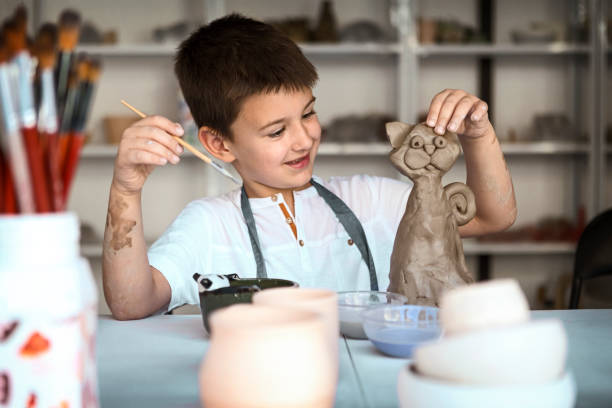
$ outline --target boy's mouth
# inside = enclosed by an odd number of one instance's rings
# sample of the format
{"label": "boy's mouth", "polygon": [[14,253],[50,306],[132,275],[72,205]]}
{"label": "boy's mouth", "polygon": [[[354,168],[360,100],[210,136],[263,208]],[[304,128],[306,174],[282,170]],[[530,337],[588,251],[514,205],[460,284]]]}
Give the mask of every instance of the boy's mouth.
{"label": "boy's mouth", "polygon": [[310,155],[306,153],[306,155],[295,160],[291,161],[285,162],[286,165],[288,165],[293,168],[297,169],[301,169],[305,167],[309,164],[310,159]]}

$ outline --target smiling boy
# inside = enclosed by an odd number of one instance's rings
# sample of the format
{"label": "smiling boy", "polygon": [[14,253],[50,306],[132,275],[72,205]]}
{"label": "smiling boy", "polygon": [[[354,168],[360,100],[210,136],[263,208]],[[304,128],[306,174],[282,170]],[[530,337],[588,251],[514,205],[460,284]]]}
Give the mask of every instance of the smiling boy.
{"label": "smiling boy", "polygon": [[[118,151],[111,188],[104,242],[103,277],[105,297],[115,318],[135,319],[180,306],[199,303],[197,285],[191,278],[193,274],[236,273],[241,277],[264,276],[294,280],[304,287],[324,287],[336,290],[385,290],[389,282],[389,262],[396,230],[404,211],[411,184],[381,177],[359,176],[321,180],[312,174],[321,135],[321,127],[316,115],[312,89],[317,80],[316,70],[292,41],[268,25],[232,14],[201,28],[181,44],[176,60],[175,69],[183,93],[198,126],[200,143],[216,158],[233,165],[244,181],[243,187],[218,197],[204,198],[191,202],[147,252],[142,225],[141,191],[146,179],[155,167],[178,163],[182,149],[170,135],[182,136],[181,127],[161,116],[147,117],[125,130]],[[511,180],[493,128],[488,119],[486,103],[462,90],[444,90],[433,98],[426,121],[439,135],[449,130],[459,133],[466,160],[468,184],[475,193],[478,211],[474,219],[459,229],[462,236],[480,235],[505,229],[515,221],[516,208]]]}

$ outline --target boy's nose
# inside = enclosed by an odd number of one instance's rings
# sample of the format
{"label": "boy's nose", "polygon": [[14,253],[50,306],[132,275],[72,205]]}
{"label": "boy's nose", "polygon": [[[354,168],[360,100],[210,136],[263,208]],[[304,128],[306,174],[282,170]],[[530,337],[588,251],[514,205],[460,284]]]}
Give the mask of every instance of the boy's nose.
{"label": "boy's nose", "polygon": [[433,145],[428,144],[423,146],[427,154],[431,155],[435,150],[437,148]]}
{"label": "boy's nose", "polygon": [[307,150],[312,146],[313,142],[313,137],[309,133],[307,127],[303,126],[298,126],[298,132],[296,132],[296,136],[294,140],[294,144],[293,148],[296,150]]}

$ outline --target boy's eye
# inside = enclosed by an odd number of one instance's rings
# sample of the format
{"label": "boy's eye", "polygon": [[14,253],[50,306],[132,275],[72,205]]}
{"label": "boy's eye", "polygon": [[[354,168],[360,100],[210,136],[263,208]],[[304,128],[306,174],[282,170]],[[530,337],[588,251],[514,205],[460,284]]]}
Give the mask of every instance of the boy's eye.
{"label": "boy's eye", "polygon": [[305,119],[309,118],[317,114],[316,113],[314,110],[304,114],[303,117]]}
{"label": "boy's eye", "polygon": [[277,131],[270,134],[269,136],[274,137],[280,137],[285,130],[285,127],[283,127]]}

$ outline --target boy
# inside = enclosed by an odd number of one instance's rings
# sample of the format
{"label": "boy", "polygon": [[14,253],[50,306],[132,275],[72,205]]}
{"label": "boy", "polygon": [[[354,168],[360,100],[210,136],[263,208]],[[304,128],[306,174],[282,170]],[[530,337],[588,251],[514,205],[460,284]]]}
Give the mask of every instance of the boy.
{"label": "boy", "polygon": [[[233,165],[243,179],[244,187],[218,197],[198,199],[189,204],[147,253],[143,233],[140,194],[145,180],[155,167],[178,163],[182,149],[170,135],[181,136],[183,132],[179,125],[159,116],[145,118],[124,131],[118,151],[111,188],[104,243],[103,276],[105,296],[115,319],[137,319],[188,303],[198,304],[197,284],[192,279],[193,274],[238,274],[242,277],[264,276],[294,280],[304,287],[314,286],[342,290],[387,290],[389,262],[396,230],[404,211],[411,185],[392,179],[364,176],[334,178],[327,182],[312,176],[321,134],[312,89],[317,79],[316,70],[293,42],[268,25],[233,14],[201,28],[181,44],[176,60],[175,69],[183,93],[198,126],[200,143],[216,158]],[[432,99],[426,123],[442,135],[446,129],[459,133],[466,160],[468,184],[475,193],[478,211],[475,218],[459,229],[462,236],[474,236],[502,230],[514,223],[516,209],[511,179],[493,128],[488,119],[486,103],[462,90],[443,90]]]}

